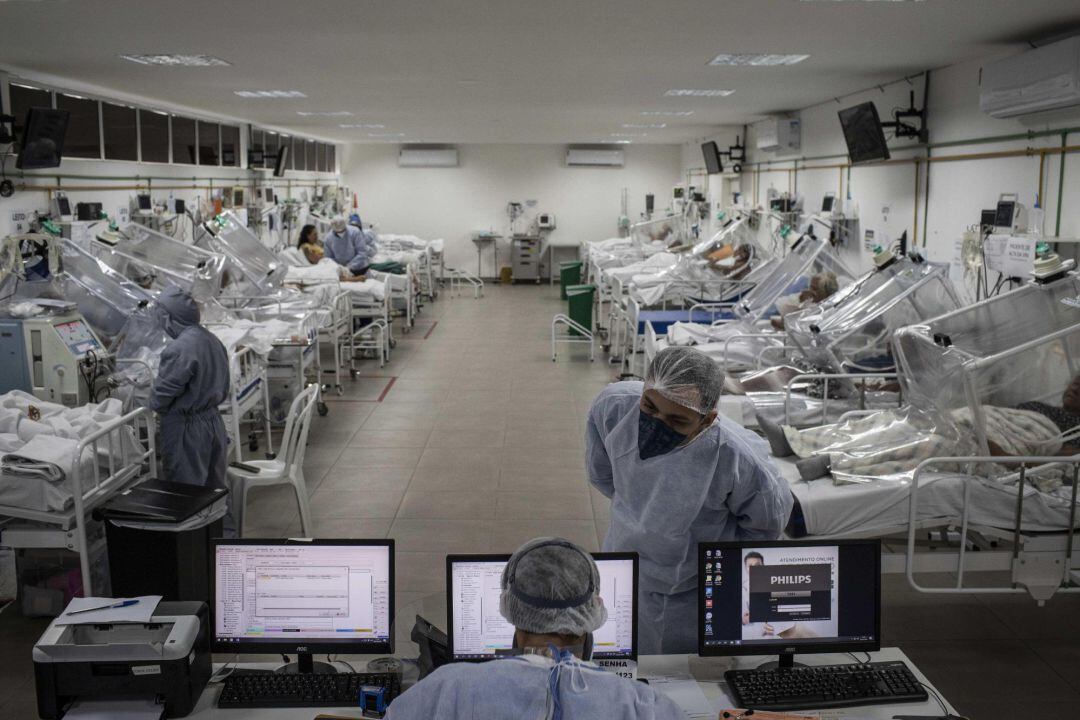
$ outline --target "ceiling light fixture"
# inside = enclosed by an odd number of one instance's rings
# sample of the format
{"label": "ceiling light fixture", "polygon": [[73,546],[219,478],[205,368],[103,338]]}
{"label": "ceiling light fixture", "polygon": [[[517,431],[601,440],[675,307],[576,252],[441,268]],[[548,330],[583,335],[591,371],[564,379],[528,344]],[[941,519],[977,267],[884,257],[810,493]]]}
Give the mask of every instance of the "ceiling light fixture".
{"label": "ceiling light fixture", "polygon": [[662,129],[667,127],[667,123],[623,123],[620,127],[627,129]]}
{"label": "ceiling light fixture", "polygon": [[346,111],[297,111],[298,115],[306,117],[351,117],[353,113]]}
{"label": "ceiling light fixture", "polygon": [[207,55],[167,54],[121,54],[120,58],[143,65],[179,66],[190,67],[203,67],[230,66],[229,62],[213,56]]}
{"label": "ceiling light fixture", "polygon": [[259,90],[255,91],[247,90],[241,90],[239,91],[233,91],[235,95],[245,98],[305,98],[307,97],[303,92],[292,90]]}
{"label": "ceiling light fixture", "polygon": [[368,137],[375,138],[396,138],[405,137],[406,133],[368,133]]}
{"label": "ceiling light fixture", "polygon": [[742,53],[738,54],[719,54],[708,65],[717,66],[781,66],[798,64],[808,59],[810,55],[800,54],[769,54]]}
{"label": "ceiling light fixture", "polygon": [[616,140],[615,139],[614,144],[632,144],[632,140]]}
{"label": "ceiling light fixture", "polygon": [[639,114],[643,116],[668,117],[686,117],[694,115],[694,111],[690,110],[663,110],[661,111],[643,111]]}
{"label": "ceiling light fixture", "polygon": [[609,133],[609,137],[620,137],[625,138],[642,137],[648,135],[645,133]]}
{"label": "ceiling light fixture", "polygon": [[672,97],[726,97],[734,93],[734,90],[708,89],[673,89],[665,92],[664,95]]}
{"label": "ceiling light fixture", "polygon": [[385,124],[365,123],[358,123],[356,124],[340,124],[339,127],[345,129],[385,129]]}

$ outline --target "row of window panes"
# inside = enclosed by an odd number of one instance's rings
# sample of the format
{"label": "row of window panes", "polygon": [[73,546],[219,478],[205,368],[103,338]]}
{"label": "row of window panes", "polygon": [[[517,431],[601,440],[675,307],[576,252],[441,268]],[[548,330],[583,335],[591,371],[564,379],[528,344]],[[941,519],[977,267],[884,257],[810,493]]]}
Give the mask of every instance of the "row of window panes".
{"label": "row of window panes", "polygon": [[[286,146],[290,148],[285,169],[305,171],[328,172],[336,172],[336,147],[332,144],[328,144],[282,134],[271,131],[252,128],[249,146],[252,152],[252,160],[248,167],[273,169],[281,148]],[[259,163],[261,157],[263,162]]]}
{"label": "row of window panes", "polygon": [[[137,161],[141,150],[141,161],[167,163],[171,163],[207,166],[240,167],[240,131],[238,127],[155,112],[56,92],[55,107],[71,113],[63,153],[64,157]],[[273,168],[279,146],[278,138],[292,142],[288,169],[332,172],[336,170],[335,146],[267,132],[265,136],[273,139],[264,150],[264,162],[248,164],[254,168]],[[10,88],[10,104],[17,123],[23,122],[30,107],[53,107],[53,92],[11,83]],[[253,131],[253,137],[257,134],[262,145],[263,131]],[[253,144],[251,149],[261,149]]]}

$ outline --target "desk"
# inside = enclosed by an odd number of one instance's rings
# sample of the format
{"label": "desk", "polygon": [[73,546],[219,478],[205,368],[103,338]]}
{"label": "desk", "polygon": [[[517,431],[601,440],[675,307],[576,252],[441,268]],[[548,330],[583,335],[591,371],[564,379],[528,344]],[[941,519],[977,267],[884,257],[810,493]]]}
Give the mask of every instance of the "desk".
{"label": "desk", "polygon": [[[753,656],[725,658],[703,658],[685,655],[641,656],[639,675],[646,678],[653,676],[683,677],[696,680],[707,698],[719,712],[721,704],[727,707],[723,674],[725,670],[753,667],[775,657]],[[356,707],[336,709],[324,708],[312,708],[221,710],[215,706],[221,685],[211,685],[204,691],[193,713],[188,716],[192,720],[310,720],[320,713],[326,713],[361,718],[360,712]],[[808,711],[812,715],[820,713],[823,720],[841,720],[847,716],[861,720],[889,720],[894,714],[917,715],[940,715],[941,709],[932,695],[928,702],[890,705],[875,705],[839,710]],[[879,652],[871,654],[871,661],[905,661],[920,680],[933,686],[899,648],[886,648]],[[806,665],[847,663],[853,662],[849,656],[842,654],[801,655],[796,660]],[[256,663],[240,667],[271,669],[281,663]],[[351,661],[357,671],[364,671],[364,662]],[[956,713],[950,704],[949,711]],[[221,665],[215,664],[215,672]]]}

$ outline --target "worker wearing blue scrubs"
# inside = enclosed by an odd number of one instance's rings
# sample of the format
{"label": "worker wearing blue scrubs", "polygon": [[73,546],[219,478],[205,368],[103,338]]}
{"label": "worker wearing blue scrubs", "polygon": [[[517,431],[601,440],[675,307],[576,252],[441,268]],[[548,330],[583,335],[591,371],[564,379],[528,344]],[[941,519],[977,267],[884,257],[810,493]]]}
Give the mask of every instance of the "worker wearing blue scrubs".
{"label": "worker wearing blue scrubs", "polygon": [[155,302],[159,319],[166,334],[172,339],[162,352],[159,370],[151,391],[150,407],[160,414],[161,448],[165,480],[203,486],[224,487],[228,449],[228,436],[218,408],[228,395],[230,380],[229,364],[226,349],[219,339],[199,324],[200,312],[190,293],[171,285],[163,291]]}
{"label": "worker wearing blue scrubs", "polygon": [[374,244],[364,233],[360,228],[348,224],[343,216],[338,215],[332,220],[331,231],[323,239],[324,252],[326,257],[347,268],[354,275],[363,275],[369,265],[374,253]]}
{"label": "worker wearing blue scrubs", "polygon": [[776,539],[781,535],[793,503],[789,487],[771,463],[768,445],[755,434],[716,413],[724,375],[712,359],[692,347],[670,347],[656,354],[643,382],[619,382],[604,388],[589,409],[586,434],[586,464],[590,483],[611,500],[610,527],[602,545],[604,551],[633,551],[640,554],[639,643],[641,654],[695,653],[697,649],[697,542]]}
{"label": "worker wearing blue scrubs", "polygon": [[632,720],[685,720],[685,715],[671,699],[647,685],[604,671],[588,660],[592,632],[604,625],[608,613],[600,597],[600,575],[593,558],[580,547],[560,538],[537,538],[520,547],[505,566],[501,581],[500,614],[515,627],[513,645],[519,654],[479,664],[459,663],[444,665],[394,700],[388,708],[387,720],[518,720],[525,718]]}

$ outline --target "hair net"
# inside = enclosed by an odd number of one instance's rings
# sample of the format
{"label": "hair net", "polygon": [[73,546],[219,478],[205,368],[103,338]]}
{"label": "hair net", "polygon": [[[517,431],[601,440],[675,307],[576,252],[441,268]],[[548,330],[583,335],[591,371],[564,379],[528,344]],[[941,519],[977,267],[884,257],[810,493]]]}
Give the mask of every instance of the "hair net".
{"label": "hair net", "polygon": [[502,573],[500,611],[504,618],[516,627],[535,634],[585,635],[601,627],[607,619],[607,612],[600,597],[600,577],[595,561],[583,549],[567,540],[545,537],[529,541],[513,554]]}
{"label": "hair net", "polygon": [[707,355],[693,347],[676,346],[665,348],[656,354],[646,373],[644,388],[657,391],[660,395],[670,401],[705,415],[716,409],[724,381],[724,374],[718,364]]}
{"label": "hair net", "polygon": [[345,231],[347,224],[345,217],[342,215],[335,215],[331,221],[331,228],[336,233],[340,233]]}
{"label": "hair net", "polygon": [[186,291],[176,286],[170,286],[161,292],[156,301],[157,312],[163,328],[171,338],[175,338],[187,327],[198,324],[200,320],[200,312],[197,305],[191,295]]}

